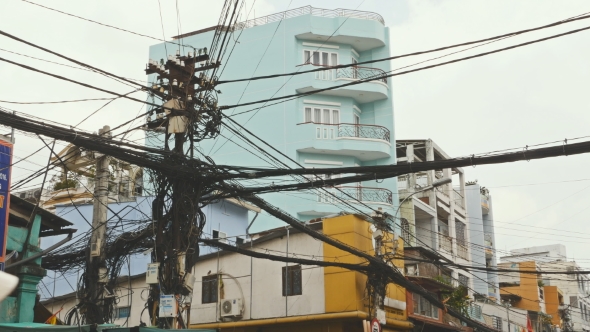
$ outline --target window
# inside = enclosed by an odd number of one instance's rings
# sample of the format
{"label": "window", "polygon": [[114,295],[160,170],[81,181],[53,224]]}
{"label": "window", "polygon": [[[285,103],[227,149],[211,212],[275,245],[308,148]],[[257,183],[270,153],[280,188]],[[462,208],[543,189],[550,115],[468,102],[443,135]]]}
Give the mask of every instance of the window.
{"label": "window", "polygon": [[575,308],[578,308],[578,302],[579,304],[577,296],[570,296],[570,305]]}
{"label": "window", "polygon": [[118,307],[116,311],[116,315],[117,319],[126,318],[130,317],[130,306],[125,306],[127,307]]}
{"label": "window", "polygon": [[492,320],[492,325],[495,329],[499,331],[503,331],[502,320],[502,318],[500,317],[495,316],[491,316]]}
{"label": "window", "polygon": [[[303,64],[312,64],[316,66],[334,66],[338,65],[338,54],[333,52],[312,51],[308,50],[303,50]],[[323,71],[316,72],[316,79],[329,80],[336,78],[336,70],[327,70]]]}
{"label": "window", "polygon": [[239,246],[244,244],[244,239],[240,237],[237,237],[236,240],[236,245],[238,245]]}
{"label": "window", "polygon": [[405,247],[406,246],[411,246],[411,237],[410,239],[411,234],[410,229],[410,225],[407,219],[403,218],[401,218],[401,236],[404,242]]}
{"label": "window", "polygon": [[216,303],[218,300],[218,276],[216,273],[215,275],[203,276],[202,279],[202,304],[211,303]]}
{"label": "window", "polygon": [[413,294],[413,313],[419,315],[430,317],[438,319],[439,315],[438,312],[438,308],[434,306],[428,301],[421,296],[417,294]]}
{"label": "window", "polygon": [[302,274],[301,265],[294,265],[292,266],[288,266],[282,267],[282,296],[302,295]]}
{"label": "window", "polygon": [[468,277],[461,274],[459,274],[458,277],[458,281],[459,285],[465,287],[465,288],[469,288],[469,279]]}
{"label": "window", "polygon": [[457,244],[464,246],[466,245],[465,232],[465,224],[461,222],[456,220],[455,224],[456,228],[456,236]]}
{"label": "window", "polygon": [[308,123],[310,122],[318,124],[340,124],[340,115],[339,110],[333,109],[326,109],[306,107],[304,110],[304,123]]}

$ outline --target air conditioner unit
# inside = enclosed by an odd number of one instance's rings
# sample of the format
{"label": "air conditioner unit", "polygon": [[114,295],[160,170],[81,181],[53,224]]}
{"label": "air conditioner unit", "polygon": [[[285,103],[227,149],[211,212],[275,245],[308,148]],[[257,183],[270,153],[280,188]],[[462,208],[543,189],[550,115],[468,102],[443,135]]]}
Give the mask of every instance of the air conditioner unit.
{"label": "air conditioner unit", "polygon": [[240,299],[224,299],[222,300],[221,301],[221,317],[241,317],[242,315],[242,300]]}
{"label": "air conditioner unit", "polygon": [[227,235],[227,233],[219,231],[219,242],[223,243],[228,244]]}

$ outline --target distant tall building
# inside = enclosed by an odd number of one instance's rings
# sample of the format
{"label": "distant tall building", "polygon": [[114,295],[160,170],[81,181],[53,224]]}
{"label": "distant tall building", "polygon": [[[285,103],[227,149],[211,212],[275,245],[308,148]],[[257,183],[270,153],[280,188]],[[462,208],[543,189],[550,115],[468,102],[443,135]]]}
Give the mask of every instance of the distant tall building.
{"label": "distant tall building", "polygon": [[[468,182],[465,190],[466,198],[466,206],[470,224],[471,257],[473,266],[476,267],[496,268],[497,262],[492,202],[492,198],[488,190],[475,182]],[[473,284],[475,292],[496,300],[500,299],[499,292],[498,277],[496,273],[488,271],[478,271],[476,270],[472,272],[475,276]]]}
{"label": "distant tall building", "polygon": [[[216,163],[242,166],[285,167],[282,163],[294,168],[355,167],[396,164],[391,81],[385,78],[320,92],[299,98],[292,98],[280,103],[273,102],[226,110],[223,112],[262,139],[257,140],[225,119],[226,125],[234,127],[279,161],[273,160],[225,128],[217,139],[200,141],[200,151],[214,159]],[[389,30],[378,13],[342,9],[330,10],[306,6],[238,23],[233,29],[229,49],[221,60],[222,65],[217,74],[220,80],[228,81],[256,76],[297,72],[390,57]],[[327,189],[328,193],[321,191],[308,191],[264,194],[263,199],[304,221],[342,211],[353,212],[357,209],[366,212],[380,208],[392,215],[397,204],[397,188],[395,178],[376,181],[365,181]],[[372,77],[380,77],[391,70],[389,62],[384,61],[371,64],[302,74],[219,85],[219,105],[230,105],[301,93],[312,92]],[[158,61],[176,53],[178,48],[183,56],[194,48],[209,47],[216,29],[225,27],[211,27],[174,37],[174,42],[187,45],[181,48],[167,42],[150,47],[150,58]],[[282,226],[282,222],[262,213],[252,228],[258,230]],[[296,181],[316,181],[319,185],[327,176],[309,178],[295,177]],[[294,178],[287,177],[274,179],[276,184]],[[266,142],[286,156],[281,155],[262,142]]]}

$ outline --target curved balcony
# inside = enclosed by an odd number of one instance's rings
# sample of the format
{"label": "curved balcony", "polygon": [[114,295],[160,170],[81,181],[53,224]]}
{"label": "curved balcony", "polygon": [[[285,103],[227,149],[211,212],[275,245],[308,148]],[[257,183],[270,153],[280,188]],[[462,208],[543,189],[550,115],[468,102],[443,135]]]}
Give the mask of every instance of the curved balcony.
{"label": "curved balcony", "polygon": [[374,125],[353,124],[347,123],[342,123],[337,125],[338,127],[338,137],[345,138],[358,138],[375,139],[390,142],[390,131],[386,128],[382,126]]}
{"label": "curved balcony", "polygon": [[298,144],[297,151],[301,152],[353,156],[363,161],[374,160],[385,158],[389,158],[392,154],[390,130],[382,126],[346,123],[334,124],[326,124],[309,122],[300,124],[300,130],[297,132],[302,140]]}
{"label": "curved balcony", "polygon": [[376,68],[357,66],[352,66],[354,67],[338,68],[336,71],[336,80],[341,79],[362,80],[379,78],[375,81],[387,84],[386,72],[380,69]]}
{"label": "curved balcony", "polygon": [[330,88],[352,82],[362,80],[373,79],[373,80],[343,87],[331,90],[320,91],[316,94],[324,95],[353,98],[359,103],[366,103],[380,100],[387,99],[389,95],[389,90],[386,72],[380,69],[376,68],[356,66],[350,67],[329,69],[333,67],[307,63],[306,66],[321,67],[327,68],[326,70],[310,73],[312,76],[311,85],[295,89],[298,93],[305,93]]}
{"label": "curved balcony", "polygon": [[318,195],[318,201],[322,203],[331,203],[336,200],[335,196],[341,200],[350,201],[360,201],[367,204],[384,204],[393,205],[393,195],[390,190],[383,188],[362,187],[356,186],[338,186],[337,189],[328,189],[333,196],[325,192],[321,192]]}

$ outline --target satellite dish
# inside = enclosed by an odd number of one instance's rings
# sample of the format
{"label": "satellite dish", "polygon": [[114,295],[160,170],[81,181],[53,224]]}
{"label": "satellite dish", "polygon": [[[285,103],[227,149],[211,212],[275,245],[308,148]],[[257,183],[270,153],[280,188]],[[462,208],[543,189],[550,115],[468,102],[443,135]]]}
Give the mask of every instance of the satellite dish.
{"label": "satellite dish", "polygon": [[11,292],[15,289],[18,284],[19,280],[18,277],[12,275],[4,272],[0,270],[0,285],[2,285],[2,287],[0,287],[0,302],[10,295]]}

